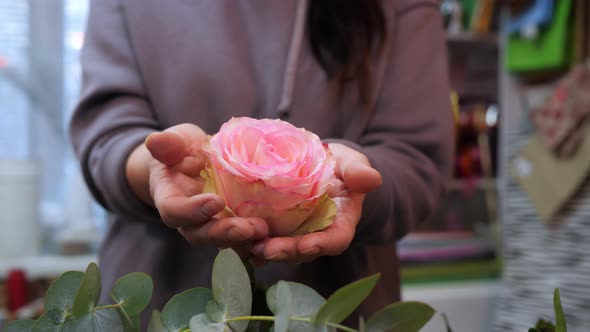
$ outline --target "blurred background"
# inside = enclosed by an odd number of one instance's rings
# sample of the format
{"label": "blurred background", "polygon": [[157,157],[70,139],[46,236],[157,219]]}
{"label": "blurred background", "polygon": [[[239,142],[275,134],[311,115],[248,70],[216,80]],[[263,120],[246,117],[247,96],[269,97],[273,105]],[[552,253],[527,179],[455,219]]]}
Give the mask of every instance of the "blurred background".
{"label": "blurred background", "polygon": [[[590,68],[585,60],[590,54],[590,4],[585,0],[440,0],[449,53],[456,146],[454,179],[448,184],[449,193],[437,214],[399,242],[404,300],[424,300],[448,316],[454,332],[527,331],[540,317],[553,320],[552,301],[553,288],[559,287],[571,331],[590,331],[590,320],[585,313],[590,307],[590,245],[584,238],[590,235],[590,189],[587,179],[590,163],[590,140],[586,118],[590,111]],[[96,260],[96,250],[107,227],[105,212],[94,203],[83,182],[66,136],[67,122],[79,92],[80,72],[78,57],[83,42],[88,0],[0,0],[0,212],[0,327],[10,319],[33,317],[42,309],[39,300],[52,280],[67,270],[84,270],[88,262]],[[437,315],[423,331],[445,331],[442,315]]]}

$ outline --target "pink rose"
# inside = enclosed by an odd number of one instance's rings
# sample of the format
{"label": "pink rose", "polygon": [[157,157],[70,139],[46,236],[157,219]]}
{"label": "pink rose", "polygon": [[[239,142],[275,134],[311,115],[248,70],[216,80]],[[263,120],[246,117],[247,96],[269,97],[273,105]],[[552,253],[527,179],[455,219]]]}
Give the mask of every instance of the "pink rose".
{"label": "pink rose", "polygon": [[210,165],[200,174],[206,181],[204,192],[218,193],[227,203],[226,210],[233,215],[241,217],[259,217],[267,221],[271,236],[286,236],[303,234],[324,229],[331,224],[335,216],[336,206],[326,193],[334,178],[334,162],[328,149],[321,141],[317,135],[283,121],[266,119],[258,120],[245,117],[231,119],[223,125],[218,133],[211,137],[209,146],[205,149],[209,153]]}

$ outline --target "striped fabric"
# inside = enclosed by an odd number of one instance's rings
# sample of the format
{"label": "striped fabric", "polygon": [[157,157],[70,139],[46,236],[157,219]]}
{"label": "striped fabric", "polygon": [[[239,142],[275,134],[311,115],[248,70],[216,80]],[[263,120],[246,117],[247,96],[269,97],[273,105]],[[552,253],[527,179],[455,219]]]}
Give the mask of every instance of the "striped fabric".
{"label": "striped fabric", "polygon": [[[501,190],[502,205],[501,209],[502,221],[504,269],[502,293],[499,295],[493,332],[526,332],[540,318],[555,320],[552,300],[554,288],[559,288],[568,325],[568,332],[590,332],[590,181],[586,182],[576,196],[555,220],[555,226],[549,226],[542,223],[517,182],[509,177],[502,183]],[[523,127],[504,141],[511,143],[503,146],[508,161],[515,156],[520,146],[524,144],[531,132]]]}

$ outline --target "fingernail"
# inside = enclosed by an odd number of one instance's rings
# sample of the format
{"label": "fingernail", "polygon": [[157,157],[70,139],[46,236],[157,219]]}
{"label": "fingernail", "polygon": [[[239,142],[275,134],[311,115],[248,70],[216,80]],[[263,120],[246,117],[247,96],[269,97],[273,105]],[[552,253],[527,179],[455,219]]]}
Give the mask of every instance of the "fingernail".
{"label": "fingernail", "polygon": [[239,241],[244,239],[247,237],[239,228],[235,227],[231,227],[226,233],[227,239],[230,241]]}
{"label": "fingernail", "polygon": [[313,256],[319,254],[321,250],[319,247],[313,246],[304,251],[301,251],[301,254],[308,256]]}
{"label": "fingernail", "polygon": [[208,200],[202,207],[203,212],[208,215],[212,216],[218,213],[224,208],[224,204],[220,202],[217,200]]}
{"label": "fingernail", "polygon": [[267,260],[278,261],[286,259],[289,256],[285,253],[281,252],[277,254],[266,258]]}

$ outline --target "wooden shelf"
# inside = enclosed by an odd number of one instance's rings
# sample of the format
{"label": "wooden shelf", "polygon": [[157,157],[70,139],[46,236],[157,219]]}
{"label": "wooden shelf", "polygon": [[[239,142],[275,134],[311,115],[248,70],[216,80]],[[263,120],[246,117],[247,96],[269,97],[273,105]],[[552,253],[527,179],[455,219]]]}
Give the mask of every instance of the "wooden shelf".
{"label": "wooden shelf", "polygon": [[54,278],[60,276],[63,272],[70,271],[84,271],[90,262],[96,262],[97,258],[93,255],[73,256],[42,255],[40,256],[12,259],[0,259],[0,279],[5,278],[12,269],[20,269],[24,270],[28,278],[32,279],[47,278]]}
{"label": "wooden shelf", "polygon": [[493,50],[497,50],[499,43],[499,37],[495,34],[481,34],[470,32],[462,32],[455,34],[448,34],[447,39],[449,47],[465,47],[476,48],[481,49],[481,48]]}
{"label": "wooden shelf", "polygon": [[460,179],[454,179],[449,182],[447,186],[448,190],[458,191],[459,190],[465,190],[466,188],[470,188],[474,187],[475,189],[484,190],[495,190],[497,187],[497,179],[493,178],[491,179],[480,179],[476,180]]}

